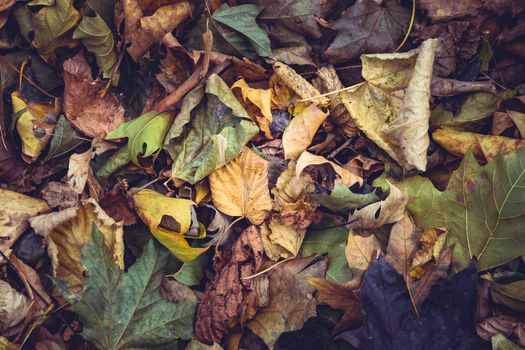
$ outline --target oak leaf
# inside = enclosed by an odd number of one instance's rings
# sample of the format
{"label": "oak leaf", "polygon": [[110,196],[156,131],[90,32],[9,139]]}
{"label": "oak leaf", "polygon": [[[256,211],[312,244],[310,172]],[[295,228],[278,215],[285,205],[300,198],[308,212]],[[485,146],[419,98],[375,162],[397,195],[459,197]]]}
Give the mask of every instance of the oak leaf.
{"label": "oak leaf", "polygon": [[269,194],[268,183],[268,162],[258,156],[249,148],[245,147],[239,156],[229,163],[210,174],[209,179],[212,196],[212,200],[219,210],[230,216],[246,217],[250,221],[255,224],[259,224],[263,222],[267,214],[272,209],[272,201]]}

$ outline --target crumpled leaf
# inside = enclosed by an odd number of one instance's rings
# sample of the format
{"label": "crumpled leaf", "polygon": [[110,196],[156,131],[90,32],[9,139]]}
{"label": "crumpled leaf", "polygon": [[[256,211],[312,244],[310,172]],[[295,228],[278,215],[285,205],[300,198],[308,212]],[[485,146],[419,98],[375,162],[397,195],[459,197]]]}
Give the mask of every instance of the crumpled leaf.
{"label": "crumpled leaf", "polygon": [[124,122],[124,110],[115,96],[109,91],[102,97],[97,93],[104,83],[100,79],[93,80],[90,67],[85,60],[82,52],[79,52],[76,56],[65,61],[63,66],[65,87],[64,96],[64,111],[67,118],[73,126],[85,134],[91,137],[96,137],[105,134],[114,129],[119,125]]}
{"label": "crumpled leaf", "polygon": [[180,135],[167,140],[164,147],[173,159],[172,172],[172,177],[186,181],[193,184],[201,180],[217,169],[234,159],[242,150],[244,146],[252,137],[258,133],[258,128],[250,119],[247,113],[237,100],[229,88],[219,76],[212,74],[207,81],[203,99],[191,112],[192,117],[190,122],[184,126]]}
{"label": "crumpled leaf", "polygon": [[311,143],[317,130],[329,114],[324,112],[314,104],[312,103],[292,119],[287,127],[284,131],[282,138],[283,146],[285,154],[285,159],[298,159],[302,153],[306,150]]}
{"label": "crumpled leaf", "polygon": [[261,241],[259,236],[258,229],[254,226],[250,226],[243,232],[235,242],[232,249],[230,258],[226,261],[226,265],[220,269],[212,283],[207,286],[203,299],[199,306],[195,326],[195,335],[198,340],[209,342],[220,342],[227,331],[232,329],[240,322],[241,324],[253,317],[259,306],[265,306],[268,300],[268,278],[264,276],[246,279],[259,271],[265,259]]}
{"label": "crumpled leaf", "polygon": [[375,257],[381,250],[379,243],[374,235],[372,234],[365,236],[360,235],[350,230],[347,243],[345,250],[345,254],[348,265],[352,272],[354,281],[361,277],[365,272],[373,261]]}
{"label": "crumpled leaf", "polygon": [[460,166],[453,174],[445,192],[440,192],[427,180],[410,181],[400,184],[408,194],[410,204],[408,208],[418,227],[424,228],[435,227],[446,227],[449,232],[447,239],[447,245],[455,244],[453,253],[454,265],[457,269],[466,266],[471,257],[477,257],[480,271],[501,265],[523,254],[521,247],[525,242],[525,235],[519,233],[523,224],[524,216],[521,210],[524,200],[521,186],[525,186],[524,170],[521,159],[525,156],[525,148],[520,148],[507,155],[501,155],[484,166],[480,166],[471,152],[467,153]]}
{"label": "crumpled leaf", "polygon": [[496,274],[493,276],[487,275],[481,276],[486,280],[488,280],[492,298],[497,303],[506,305],[512,309],[521,311],[525,310],[525,278],[522,276],[515,278],[506,281],[504,277],[497,280],[493,279],[498,275]]}
{"label": "crumpled leaf", "polygon": [[85,152],[81,153],[75,153],[70,156],[69,161],[67,177],[67,183],[74,189],[77,194],[81,194],[84,190],[86,183],[88,179],[88,175],[90,170],[90,162],[93,155],[92,149],[91,148]]}
{"label": "crumpled leaf", "polygon": [[159,43],[164,36],[172,31],[185,21],[191,17],[193,9],[193,3],[186,0],[171,2],[150,2],[148,1],[140,2],[136,0],[127,0],[123,2],[123,8],[125,19],[125,25],[124,38],[126,43],[131,43],[127,50],[132,58],[137,61],[147,52],[152,45]]}
{"label": "crumpled leaf", "polygon": [[122,138],[128,138],[127,148],[132,160],[135,164],[140,166],[139,157],[145,158],[150,156],[154,156],[161,149],[163,139],[173,114],[169,111],[159,113],[152,111],[119,125],[118,127],[107,134],[106,139],[111,140]]}
{"label": "crumpled leaf", "polygon": [[444,129],[438,129],[432,133],[434,141],[451,153],[459,156],[463,156],[471,149],[476,159],[482,161],[486,160],[489,161],[494,159],[500,154],[505,155],[511,153],[514,149],[525,146],[525,141],[501,136],[485,135],[466,132],[462,132]]}
{"label": "crumpled leaf", "polygon": [[269,194],[268,183],[268,162],[262,158],[258,156],[246,146],[242,151],[240,155],[229,163],[210,174],[209,179],[213,202],[221,212],[231,216],[245,217],[255,224],[261,224],[272,207],[272,201]]}
{"label": "crumpled leaf", "polygon": [[61,182],[51,181],[41,190],[42,198],[53,208],[58,207],[62,210],[76,205],[78,201],[78,194],[73,187],[68,184]]}
{"label": "crumpled leaf", "polygon": [[334,327],[333,334],[337,334],[343,331],[359,327],[364,319],[361,309],[361,303],[358,298],[354,295],[354,290],[350,288],[323,279],[315,278],[309,278],[308,282],[314,286],[317,291],[319,304],[320,303],[326,304],[333,308],[341,310],[344,312],[341,318]]}
{"label": "crumpled leaf", "polygon": [[11,95],[14,117],[16,121],[16,128],[20,136],[22,143],[22,148],[23,158],[26,162],[30,163],[36,160],[50,141],[55,129],[57,114],[55,110],[55,106],[34,102],[30,102],[26,103],[15,90]]}
{"label": "crumpled leaf", "polygon": [[496,135],[500,135],[508,129],[515,126],[519,132],[521,139],[525,139],[525,96],[519,96],[517,97],[511,98],[500,103],[498,110],[495,112],[493,117],[491,134]]}
{"label": "crumpled leaf", "polygon": [[479,341],[474,332],[474,313],[476,297],[476,281],[477,277],[475,265],[471,264],[468,268],[449,278],[440,285],[433,288],[429,296],[419,310],[419,317],[415,314],[409,294],[401,276],[381,257],[369,268],[364,277],[364,282],[359,294],[366,316],[362,329],[343,333],[342,338],[350,342],[354,346],[360,349],[460,349],[479,348]]}
{"label": "crumpled leaf", "polygon": [[38,216],[30,219],[30,223],[35,232],[45,238],[47,245],[47,251],[51,261],[53,276],[57,279],[67,282],[71,292],[78,292],[84,287],[84,268],[81,262],[81,249],[92,239],[91,235],[94,225],[104,235],[106,244],[111,253],[112,259],[120,268],[124,269],[124,253],[123,230],[121,223],[117,223],[103,211],[103,210],[92,198],[74,207],[51,213]]}
{"label": "crumpled leaf", "polygon": [[277,211],[307,209],[315,210],[318,205],[309,198],[309,193],[314,191],[315,187],[312,178],[307,174],[297,174],[296,169],[296,162],[290,161],[286,170],[282,172],[278,179],[274,188],[272,188],[271,192],[273,196],[273,209]]}
{"label": "crumpled leaf", "polygon": [[46,60],[55,55],[55,49],[64,46],[70,46],[75,44],[68,33],[77,23],[80,18],[80,14],[73,5],[73,1],[67,0],[33,0],[26,5],[31,6],[44,6],[31,16],[34,28],[34,35],[33,46],[38,50],[40,55]]}
{"label": "crumpled leaf", "polygon": [[[152,234],[174,255],[181,261],[186,262],[193,260],[209,248],[192,248],[186,240],[184,235],[189,233],[191,228],[199,224],[192,221],[191,207],[195,206],[195,203],[190,200],[178,198],[170,198],[150,189],[143,189],[133,195],[133,199],[137,212],[142,220],[147,224]],[[199,237],[200,232],[196,232],[195,237]]]}
{"label": "crumpled leaf", "polygon": [[100,206],[105,210],[107,214],[111,217],[117,222],[122,221],[125,227],[136,223],[136,215],[132,207],[130,199],[126,196],[125,192],[120,184],[116,184],[110,191],[106,192],[99,202]]}
{"label": "crumpled leaf", "polygon": [[450,267],[452,256],[452,251],[451,247],[446,247],[440,253],[439,257],[435,258],[435,262],[425,265],[423,273],[419,279],[415,280],[406,277],[407,283],[407,288],[410,288],[414,305],[420,305],[427,298],[431,290],[432,286],[448,277],[448,271]]}
{"label": "crumpled leaf", "polygon": [[414,169],[425,170],[427,161],[426,154],[429,143],[428,130],[430,112],[428,102],[430,95],[430,86],[435,48],[437,44],[437,39],[430,39],[423,42],[420,48],[403,53],[366,55],[361,56],[363,67],[362,74],[366,81],[343,93],[343,103],[349,111],[357,126],[373,141],[390,155],[399,164],[407,170]]}
{"label": "crumpled leaf", "polygon": [[297,161],[296,168],[296,175],[299,176],[304,172],[307,167],[312,166],[327,164],[329,164],[335,172],[340,178],[340,183],[348,187],[350,187],[357,183],[362,186],[363,179],[344,168],[331,161],[330,161],[323,157],[312,154],[304,150]]}
{"label": "crumpled leaf", "polygon": [[507,315],[501,315],[497,316],[489,317],[476,325],[476,329],[478,336],[487,341],[490,341],[492,337],[501,334],[507,337],[514,336],[517,340],[520,345],[523,346],[525,342],[524,332],[525,330],[525,325],[515,318],[511,316]]}
{"label": "crumpled leaf", "polygon": [[31,307],[31,302],[27,297],[10,286],[8,282],[0,279],[0,312],[3,316],[0,320],[0,332],[6,336],[16,334],[18,326],[21,326],[26,317],[26,315]]}
{"label": "crumpled leaf", "polygon": [[82,265],[86,267],[85,289],[78,293],[69,292],[66,282],[61,281],[57,282],[65,299],[72,304],[72,308],[79,317],[83,325],[82,336],[100,349],[119,349],[126,348],[143,349],[176,347],[177,338],[190,339],[196,303],[191,300],[184,300],[174,304],[162,300],[159,291],[168,257],[167,252],[150,241],[146,246],[142,254],[126,272],[113,262],[112,252],[107,249],[103,235],[94,227],[92,238],[82,250]]}
{"label": "crumpled leaf", "polygon": [[272,93],[272,89],[257,89],[249,86],[244,79],[240,79],[232,85],[231,89],[235,91],[234,89],[239,89],[245,103],[244,106],[252,119],[256,122],[258,126],[264,133],[267,139],[274,139],[270,130],[270,123],[272,123],[272,114],[271,109]]}
{"label": "crumpled leaf", "polygon": [[[2,238],[0,241],[0,251],[6,255],[9,249],[28,227],[28,220],[33,217],[49,211],[50,209],[47,203],[43,200],[31,197],[15,192],[3,189],[0,189],[0,203],[3,203],[0,207],[0,234]],[[0,258],[1,263],[4,259]]]}
{"label": "crumpled leaf", "polygon": [[328,263],[326,258],[316,261],[317,255],[305,258],[298,258],[284,263],[274,268],[269,276],[269,286],[270,300],[269,305],[259,310],[253,320],[247,323],[247,327],[262,339],[271,348],[283,332],[293,331],[302,328],[304,322],[311,317],[316,316],[316,301],[313,296],[314,288],[309,284],[307,279],[311,277],[320,278],[324,278]]}
{"label": "crumpled leaf", "polygon": [[400,221],[403,217],[404,209],[407,202],[407,199],[401,190],[394,185],[389,183],[390,188],[390,192],[386,199],[374,203],[357,210],[353,213],[349,215],[349,227],[356,229],[371,229],[378,228],[386,224],[394,223]]}
{"label": "crumpled leaf", "polygon": [[338,63],[356,58],[363,53],[369,54],[386,52],[390,52],[394,50],[398,44],[408,24],[410,17],[410,10],[400,5],[397,0],[388,0],[384,1],[380,4],[373,0],[363,0],[357,2],[352,6],[345,10],[337,20],[333,23],[327,23],[323,25],[337,32],[335,39],[325,51],[325,54],[331,63]]}
{"label": "crumpled leaf", "polygon": [[114,77],[113,75],[115,66],[118,60],[116,47],[111,29],[105,21],[97,14],[94,16],[84,16],[73,33],[73,39],[80,39],[86,48],[95,55],[99,67],[103,72],[103,78],[110,78],[113,76],[112,80],[115,84],[118,80],[118,71],[116,71]]}
{"label": "crumpled leaf", "polygon": [[446,228],[441,228],[438,227],[434,228],[430,228],[424,231],[421,235],[418,240],[419,244],[419,249],[415,253],[413,257],[412,264],[412,268],[417,266],[421,266],[427,263],[433,259],[438,260],[445,243],[447,232]]}

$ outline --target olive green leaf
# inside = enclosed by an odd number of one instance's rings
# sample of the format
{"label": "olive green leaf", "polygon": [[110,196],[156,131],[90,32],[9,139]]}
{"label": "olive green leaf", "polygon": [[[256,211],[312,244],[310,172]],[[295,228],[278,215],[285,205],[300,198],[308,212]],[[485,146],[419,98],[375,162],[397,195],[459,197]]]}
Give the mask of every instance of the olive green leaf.
{"label": "olive green leaf", "polygon": [[[73,33],[73,39],[80,39],[86,48],[95,55],[98,65],[103,72],[103,78],[111,78],[118,59],[113,35],[111,30],[103,19],[99,15],[93,16],[95,17],[84,16],[79,24]],[[118,75],[113,80],[115,83],[118,79]]]}
{"label": "olive green leaf", "polygon": [[524,166],[525,148],[520,148],[507,155],[501,155],[484,166],[479,165],[469,150],[458,169],[454,172],[445,192],[439,192],[430,182],[418,180],[404,181],[399,185],[409,196],[408,208],[418,227],[425,228],[444,226],[448,228],[447,244],[453,246],[454,266],[459,270],[467,266],[472,257],[477,257],[480,270],[485,270],[508,262],[522,255],[525,242],[525,170]]}
{"label": "olive green leaf", "polygon": [[83,337],[92,342],[100,349],[147,349],[156,348],[171,349],[176,348],[177,338],[188,339],[192,337],[192,325],[197,303],[190,300],[183,300],[175,304],[169,303],[161,299],[159,291],[169,253],[150,240],[146,246],[141,257],[130,267],[126,273],[113,263],[112,258],[105,245],[103,235],[95,228],[90,241],[82,250],[82,262],[86,270],[85,289],[78,294],[69,293],[65,281],[56,281],[65,299],[72,304],[73,309],[83,323]]}
{"label": "olive green leaf", "polygon": [[153,155],[161,149],[162,145],[162,141],[169,124],[172,114],[170,111],[159,113],[152,111],[141,116],[124,123],[120,125],[106,136],[107,141],[122,138],[128,138],[128,143],[127,147],[131,160],[136,164],[140,166],[138,157],[148,157]]}
{"label": "olive green leaf", "polygon": [[82,143],[83,141],[79,134],[71,125],[64,115],[61,115],[58,120],[54,132],[53,138],[51,139],[50,146],[48,153],[46,157],[46,160],[62,155],[72,150]]}
{"label": "olive green leaf", "polygon": [[525,311],[525,278],[522,274],[510,273],[496,273],[492,276],[488,274],[480,277],[486,280],[488,280],[492,298],[496,303],[503,304],[515,310]]}
{"label": "olive green leaf", "polygon": [[[213,73],[207,80],[204,96],[200,102],[191,112],[191,121],[183,127],[183,131],[169,131],[173,135],[181,134],[167,141],[164,147],[173,160],[172,171],[172,177],[194,184],[235,158],[251,138],[259,132],[258,128],[251,120],[247,113],[221,78]],[[194,100],[195,96],[188,95],[182,103],[186,104],[186,98]]]}
{"label": "olive green leaf", "polygon": [[311,194],[311,197],[317,201],[321,205],[333,211],[343,213],[347,213],[352,209],[359,209],[382,199],[374,191],[364,194],[358,194],[353,192],[343,184],[339,183],[334,186],[334,188],[330,194]]}

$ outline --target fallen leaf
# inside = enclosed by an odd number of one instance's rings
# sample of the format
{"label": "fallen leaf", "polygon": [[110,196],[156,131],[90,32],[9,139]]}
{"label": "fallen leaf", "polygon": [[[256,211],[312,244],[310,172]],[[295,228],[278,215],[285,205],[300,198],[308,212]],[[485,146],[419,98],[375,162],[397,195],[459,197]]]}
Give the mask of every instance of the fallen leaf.
{"label": "fallen leaf", "polygon": [[207,345],[198,341],[194,339],[193,338],[187,346],[186,346],[185,350],[223,350],[223,347],[216,343],[214,343],[211,345]]}
{"label": "fallen leaf", "polygon": [[335,39],[324,52],[331,63],[338,63],[356,58],[363,53],[369,54],[386,52],[390,52],[395,49],[409,22],[410,16],[410,11],[394,0],[388,0],[378,3],[373,0],[364,0],[356,2],[353,6],[346,9],[336,21],[332,23],[323,23],[324,26],[337,32]]}
{"label": "fallen leaf", "polygon": [[410,261],[413,255],[416,250],[418,237],[420,236],[421,231],[415,227],[410,217],[406,213],[401,220],[394,224],[391,230],[387,248],[387,252],[385,259],[394,269],[406,279],[410,270],[411,265]]}
{"label": "fallen leaf", "polygon": [[403,217],[404,209],[407,202],[407,199],[401,190],[392,184],[389,184],[390,188],[390,192],[386,199],[369,205],[355,211],[349,215],[349,228],[360,229],[371,229],[378,228],[386,224],[390,224],[400,221]]}
{"label": "fallen leaf", "polygon": [[308,174],[297,174],[296,169],[296,162],[290,161],[286,170],[282,172],[278,178],[274,188],[272,188],[271,192],[273,196],[273,209],[277,211],[307,209],[315,210],[317,206],[315,202],[309,197],[309,193],[314,191],[315,189],[313,181]]}
{"label": "fallen leaf", "polygon": [[381,251],[379,243],[374,235],[372,234],[365,236],[360,235],[350,230],[348,237],[348,241],[345,250],[346,259],[353,275],[353,280],[359,280],[373,261],[376,255]]}
{"label": "fallen leaf", "polygon": [[83,153],[75,153],[70,156],[69,161],[67,177],[67,183],[74,189],[77,194],[83,193],[88,178],[88,174],[90,169],[90,162],[93,155],[91,147],[89,150]]}
{"label": "fallen leaf", "polygon": [[123,2],[123,9],[125,17],[125,25],[124,38],[126,43],[131,43],[127,50],[132,58],[137,61],[147,52],[152,45],[159,43],[164,36],[172,31],[185,21],[191,17],[193,9],[193,3],[187,0],[172,2],[162,2],[148,1],[140,2],[136,0],[127,0]]}
{"label": "fallen leaf", "polygon": [[158,153],[162,146],[163,139],[173,114],[169,111],[161,113],[155,111],[151,111],[134,119],[121,124],[115,129],[108,133],[106,137],[107,140],[113,140],[121,138],[128,138],[127,148],[132,160],[135,164],[140,166],[139,157],[144,158],[152,156]]}
{"label": "fallen leaf", "polygon": [[492,337],[496,335],[501,334],[508,337],[515,336],[517,339],[519,344],[523,346],[523,337],[522,332],[525,325],[515,318],[511,316],[503,315],[498,316],[489,317],[476,325],[476,329],[478,336],[487,341],[490,341]]}
{"label": "fallen leaf", "polygon": [[347,214],[353,209],[359,209],[376,202],[380,201],[382,199],[376,194],[376,190],[369,193],[362,194],[354,193],[346,186],[340,183],[335,183],[333,190],[328,193],[317,193],[311,194],[311,197],[317,201],[322,206],[336,212]]}
{"label": "fallen leaf", "polygon": [[262,223],[272,207],[272,202],[269,194],[267,173],[268,169],[267,161],[261,158],[248,148],[246,146],[239,156],[226,165],[210,174],[209,179],[213,202],[221,212],[231,216],[245,217],[253,223],[258,224]]}
{"label": "fallen leaf", "polygon": [[57,282],[63,296],[71,305],[83,324],[82,336],[101,349],[120,349],[124,347],[140,349],[159,347],[169,348],[176,347],[177,338],[191,339],[193,316],[197,305],[194,301],[188,300],[173,304],[162,300],[159,291],[165,268],[168,262],[169,254],[151,241],[147,244],[142,254],[126,272],[113,262],[113,253],[107,249],[103,234],[94,227],[91,239],[82,250],[82,265],[86,267],[85,289],[76,293],[72,293],[66,282],[58,280]]}
{"label": "fallen leaf", "polygon": [[42,191],[42,198],[53,208],[57,207],[62,210],[76,205],[78,201],[78,194],[73,187],[67,184],[60,182],[50,181]]}
{"label": "fallen leaf", "polygon": [[363,67],[362,74],[367,82],[356,85],[348,91],[343,92],[342,102],[349,111],[357,126],[373,141],[384,150],[405,169],[426,170],[426,154],[429,143],[428,130],[430,112],[428,102],[430,95],[430,86],[435,48],[437,44],[437,39],[430,39],[422,43],[420,48],[403,53],[366,55],[361,56]]}
{"label": "fallen leaf", "polygon": [[261,89],[251,88],[244,79],[240,79],[233,84],[231,88],[232,90],[239,89],[245,104],[245,108],[261,130],[263,131],[267,139],[273,139],[273,137],[269,127],[272,122],[272,114],[271,109],[272,93],[272,89]]}
{"label": "fallen leaf", "polygon": [[57,122],[55,127],[54,134],[50,142],[49,150],[45,158],[46,161],[53,158],[58,157],[74,149],[86,140],[82,139],[77,131],[71,127],[71,125],[64,115],[60,115]]}
{"label": "fallen leaf", "polygon": [[284,263],[274,268],[269,276],[269,285],[270,301],[268,306],[259,309],[253,320],[249,321],[246,326],[262,339],[271,348],[282,333],[297,330],[301,328],[306,320],[312,317],[316,316],[316,301],[313,296],[314,288],[309,284],[307,279],[311,277],[320,278],[324,277],[328,263],[326,258],[319,261],[315,255],[307,258],[298,258]]}
{"label": "fallen leaf", "polygon": [[492,128],[491,133],[494,135],[500,135],[508,129],[516,126],[522,139],[525,139],[525,98],[522,96],[518,96],[501,102],[498,109],[494,114],[492,124]]}
{"label": "fallen leaf", "polygon": [[525,310],[525,279],[521,277],[515,278],[506,281],[503,275],[500,279],[495,280],[495,277],[498,277],[496,273],[494,276],[486,275],[482,276],[482,278],[489,281],[489,285],[492,298],[496,303],[503,304],[513,309],[522,311]]}
{"label": "fallen leaf", "polygon": [[347,330],[359,327],[364,319],[361,309],[361,303],[358,298],[354,295],[354,290],[350,288],[322,279],[316,278],[308,278],[308,282],[314,286],[317,291],[319,304],[320,303],[326,304],[333,308],[344,311],[343,315],[335,326],[332,334],[337,334]]}
{"label": "fallen leaf", "polygon": [[418,8],[425,10],[429,18],[434,22],[443,21],[448,21],[452,19],[459,18],[471,13],[483,6],[481,0],[460,0],[450,3],[445,4],[441,1],[433,0],[417,0],[417,4]]}
{"label": "fallen leaf", "polygon": [[449,247],[445,247],[441,252],[438,258],[435,259],[435,263],[425,266],[423,274],[420,279],[414,281],[407,279],[407,288],[410,288],[414,305],[420,305],[426,299],[430,292],[433,285],[447,278],[452,256],[452,249]]}
{"label": "fallen leaf", "polygon": [[81,249],[92,239],[91,235],[94,225],[104,235],[106,244],[111,253],[113,262],[123,269],[124,265],[124,253],[123,230],[121,223],[117,223],[103,211],[92,198],[83,203],[79,203],[76,207],[34,217],[30,219],[30,223],[35,232],[45,238],[47,245],[47,251],[51,261],[53,277],[68,283],[71,292],[79,292],[84,287],[84,268],[81,262]]}
{"label": "fallen leaf", "polygon": [[195,259],[189,262],[183,263],[181,267],[173,276],[177,281],[187,286],[192,286],[199,285],[204,277],[205,273],[205,266],[208,261],[210,254],[205,253],[200,255]]}
{"label": "fallen leaf", "polygon": [[111,191],[106,192],[99,202],[100,205],[105,212],[117,222],[122,221],[125,226],[132,225],[136,223],[136,217],[131,205],[131,201],[125,195],[121,185],[116,184]]}
{"label": "fallen leaf", "polygon": [[63,65],[65,89],[64,94],[64,111],[67,118],[73,126],[88,136],[93,137],[103,135],[114,129],[119,125],[124,122],[124,110],[115,96],[111,92],[107,92],[102,98],[97,92],[102,88],[103,83],[99,79],[93,80],[90,68],[85,60],[82,51],[75,56],[65,61]]}
{"label": "fallen leaf", "polygon": [[[307,167],[312,166],[327,164],[329,164],[335,172],[340,178],[340,182],[347,187],[350,187],[357,183],[362,186],[363,180],[361,177],[355,175],[350,171],[323,157],[312,154],[304,150],[297,161],[296,170],[296,176],[300,176],[304,172]],[[284,141],[284,134],[283,139]]]}
{"label": "fallen leaf", "polygon": [[489,161],[494,159],[500,154],[505,155],[510,153],[514,150],[525,145],[525,141],[501,136],[484,135],[467,132],[462,132],[444,129],[438,129],[432,133],[434,141],[451,153],[460,156],[464,156],[470,149],[477,159],[483,161]]}
{"label": "fallen leaf", "polygon": [[257,228],[251,225],[243,232],[235,242],[231,251],[231,255],[226,265],[218,273],[212,283],[208,284],[203,298],[198,308],[195,326],[195,333],[197,340],[209,342],[220,342],[227,331],[232,329],[240,322],[242,323],[252,318],[260,305],[266,298],[257,288],[260,283],[267,283],[267,277],[262,276],[252,279],[245,279],[259,271],[264,261],[264,252]]}
{"label": "fallen leaf", "polygon": [[[167,137],[164,147],[173,159],[172,172],[172,177],[186,181],[193,184],[201,180],[217,169],[234,159],[242,150],[244,146],[252,137],[258,133],[258,128],[250,119],[247,113],[224,82],[219,76],[212,74],[207,80],[202,99],[191,112],[192,117],[188,124],[181,127],[181,134],[173,137]],[[203,89],[202,86],[195,89]]]}
{"label": "fallen leaf", "polygon": [[494,350],[517,350],[524,349],[522,348],[511,341],[503,335],[501,334],[497,334],[499,335],[496,335],[491,338],[492,348]]}
{"label": "fallen leaf", "polygon": [[[0,251],[5,254],[9,253],[9,249],[28,227],[28,220],[33,217],[49,211],[50,209],[47,203],[43,200],[31,197],[8,190],[0,189],[0,203],[2,203],[0,210],[0,230],[2,238],[0,241]],[[4,260],[2,257],[0,261]]]}
{"label": "fallen leaf", "polygon": [[174,255],[181,261],[186,262],[193,260],[209,248],[195,248],[191,247],[183,235],[187,234],[192,226],[198,224],[192,220],[191,208],[195,205],[191,200],[167,197],[155,191],[147,189],[143,189],[133,195],[133,199],[137,212],[142,220],[147,224],[152,234]]}
{"label": "fallen leaf", "polygon": [[7,336],[16,334],[25,319],[28,312],[31,306],[31,302],[27,297],[10,286],[8,282],[0,279],[0,313],[2,314],[2,318],[0,322],[0,331],[3,335]]}

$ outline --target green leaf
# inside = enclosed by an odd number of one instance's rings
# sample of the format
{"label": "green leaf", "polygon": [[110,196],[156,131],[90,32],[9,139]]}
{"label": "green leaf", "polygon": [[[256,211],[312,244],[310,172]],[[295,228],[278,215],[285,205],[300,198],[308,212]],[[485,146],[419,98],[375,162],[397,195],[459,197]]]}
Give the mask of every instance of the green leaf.
{"label": "green leaf", "polygon": [[86,0],[87,3],[91,9],[92,9],[102,18],[109,28],[114,28],[114,14],[115,0]]}
{"label": "green leaf", "polygon": [[523,350],[523,348],[522,348],[511,341],[502,334],[497,334],[497,335],[491,337],[492,350]]}
{"label": "green leaf", "polygon": [[61,115],[58,120],[54,133],[53,138],[51,139],[49,152],[46,157],[46,160],[62,155],[74,149],[84,141],[80,138],[80,134],[74,129],[64,115]]}
{"label": "green leaf", "polygon": [[494,278],[488,274],[481,277],[488,280],[491,291],[491,295],[496,303],[503,304],[515,310],[525,311],[525,280],[521,274],[522,279],[512,280],[514,281],[495,280],[496,276],[495,273]]}
{"label": "green leaf", "polygon": [[344,185],[339,183],[334,186],[333,191],[329,194],[311,194],[311,197],[315,199],[319,204],[333,211],[343,213],[347,213],[352,209],[359,209],[365,206],[381,200],[378,196],[375,191],[365,194],[358,194],[354,193]]}
{"label": "green leaf", "polygon": [[108,177],[119,169],[127,164],[131,161],[129,151],[127,147],[121,147],[118,151],[109,157],[104,163],[96,172],[97,177],[104,178]]}
{"label": "green leaf", "polygon": [[205,252],[192,261],[184,263],[178,271],[173,275],[176,280],[181,283],[187,286],[194,286],[199,284],[204,277],[204,269],[207,262],[209,258],[209,253]]}
{"label": "green leaf", "polygon": [[[94,17],[84,16],[79,24],[73,33],[73,39],[80,39],[86,48],[95,55],[98,66],[102,69],[104,78],[108,78],[112,77],[115,65],[117,64],[118,57],[112,32],[104,20],[98,15]],[[113,80],[114,82],[118,81],[117,71]]]}
{"label": "green leaf", "polygon": [[107,141],[122,138],[128,138],[128,143],[127,147],[130,155],[130,159],[136,164],[140,166],[138,158],[140,156],[145,158],[153,155],[161,149],[163,137],[168,127],[172,115],[170,111],[159,113],[152,111],[122,124],[117,128],[109,133],[106,137]]}
{"label": "green leaf", "polygon": [[430,184],[424,181],[404,181],[401,186],[409,195],[409,210],[418,227],[425,228],[440,226],[446,226],[449,232],[447,239],[448,245],[453,245],[454,249],[453,255],[455,267],[460,270],[466,266],[472,257],[477,257],[480,271],[504,264],[523,254],[525,243],[525,174],[524,161],[525,149],[521,148],[507,155],[498,157],[484,166],[479,165],[469,150],[458,169],[454,172],[445,192],[440,192]]}
{"label": "green leaf", "polygon": [[196,306],[195,302],[186,300],[173,304],[162,300],[159,291],[169,253],[151,241],[146,246],[141,257],[129,268],[127,273],[118,268],[112,261],[112,257],[105,245],[103,236],[95,227],[91,240],[82,250],[82,261],[87,273],[84,290],[79,294],[71,294],[67,289],[64,282],[57,282],[65,299],[72,304],[73,309],[83,323],[82,336],[93,343],[100,349],[176,349],[177,338],[188,339],[192,338],[192,325]]}
{"label": "green leaf", "polygon": [[323,225],[327,227],[335,225],[333,221],[327,219],[327,221],[312,227],[307,232],[306,237],[303,242],[301,256],[309,256],[315,253],[320,254],[328,253],[329,263],[326,274],[326,278],[331,281],[342,285],[352,279],[352,274],[347,262],[345,254],[345,250],[349,232],[345,227],[338,227],[323,229]]}
{"label": "green leaf", "polygon": [[[207,80],[204,96],[199,104],[191,111],[191,121],[184,126],[180,136],[168,140],[164,147],[173,159],[172,176],[194,184],[235,158],[251,138],[259,132],[258,128],[249,118],[247,113],[221,78],[213,73]],[[186,98],[193,99],[193,96],[187,96]],[[183,106],[187,102],[183,100]]]}
{"label": "green leaf", "polygon": [[33,45],[39,52],[42,57],[46,60],[54,55],[54,52],[57,47],[66,46],[71,43],[71,37],[67,32],[76,25],[80,17],[80,13],[74,8],[72,0],[33,0],[26,5],[31,6],[43,6],[40,10],[33,14],[33,24],[35,32],[35,36],[33,41]]}
{"label": "green leaf", "polygon": [[246,57],[250,59],[256,59],[258,56],[267,57],[271,55],[271,48],[268,34],[257,25],[256,18],[262,10],[262,7],[256,5],[248,4],[230,7],[225,3],[213,13],[210,23],[203,15],[189,35],[187,45],[189,49],[203,49],[202,39],[202,35],[206,29],[207,22],[214,38],[212,50],[226,54],[241,57]]}
{"label": "green leaf", "polygon": [[431,112],[430,121],[430,125],[461,131],[479,132],[490,122],[492,115],[497,109],[498,102],[512,97],[516,94],[516,90],[504,90],[495,95],[483,92],[470,94],[464,102],[456,115],[447,110],[440,104]]}

